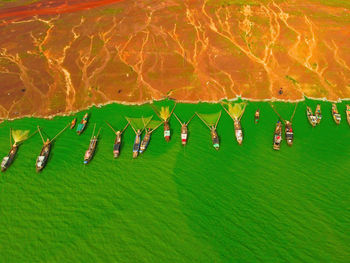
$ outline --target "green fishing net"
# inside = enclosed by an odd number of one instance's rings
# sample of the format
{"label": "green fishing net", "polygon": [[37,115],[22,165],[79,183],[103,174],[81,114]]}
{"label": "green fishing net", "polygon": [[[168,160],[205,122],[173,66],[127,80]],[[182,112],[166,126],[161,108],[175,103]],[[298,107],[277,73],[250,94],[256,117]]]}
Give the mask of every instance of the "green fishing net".
{"label": "green fishing net", "polygon": [[164,120],[164,121],[168,119],[170,116],[175,106],[174,107],[166,106],[158,106],[152,105],[152,107],[160,119]]}
{"label": "green fishing net", "polygon": [[15,143],[23,141],[27,139],[29,135],[29,130],[12,130],[12,136],[14,140]]}
{"label": "green fishing net", "polygon": [[198,114],[203,121],[207,123],[207,125],[211,126],[215,126],[217,121],[219,117],[221,112],[217,112],[217,113],[208,114],[198,113]]}
{"label": "green fishing net", "polygon": [[162,121],[155,120],[151,120],[146,126],[146,128],[150,128],[153,129],[160,125],[162,122]]}
{"label": "green fishing net", "polygon": [[233,118],[237,118],[238,119],[243,114],[244,108],[246,104],[244,103],[225,103],[226,106],[227,104],[227,109],[230,114]]}
{"label": "green fishing net", "polygon": [[146,124],[151,120],[153,116],[148,116],[150,117],[133,118],[127,117],[126,118],[130,123],[131,126],[136,130],[140,129],[140,130],[144,128],[144,123],[146,123]]}

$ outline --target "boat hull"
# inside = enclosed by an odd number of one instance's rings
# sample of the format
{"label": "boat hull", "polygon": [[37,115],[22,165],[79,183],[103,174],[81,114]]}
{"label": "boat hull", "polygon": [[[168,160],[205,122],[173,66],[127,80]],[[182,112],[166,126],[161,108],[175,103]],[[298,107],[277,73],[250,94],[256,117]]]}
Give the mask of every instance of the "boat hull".
{"label": "boat hull", "polygon": [[219,150],[220,147],[219,138],[216,131],[212,131],[211,134],[213,146],[216,150]]}
{"label": "boat hull", "polygon": [[311,126],[312,125],[314,128],[317,124],[317,118],[312,112],[311,108],[309,107],[307,107],[307,111],[306,112],[308,120]]}
{"label": "boat hull", "polygon": [[287,125],[289,126],[286,126],[285,131],[285,135],[286,141],[288,146],[292,146],[293,144],[294,137],[294,133],[291,125]]}
{"label": "boat hull", "polygon": [[93,139],[90,143],[89,149],[86,152],[84,158],[84,164],[87,164],[93,159],[95,152],[97,144],[97,139],[95,139],[97,138]]}
{"label": "boat hull", "polygon": [[141,143],[139,153],[142,154],[147,148],[149,144],[151,138],[151,134],[146,134],[143,139]]}
{"label": "boat hull", "polygon": [[187,143],[188,134],[186,133],[181,133],[181,141],[182,145],[186,145]]}
{"label": "boat hull", "polygon": [[181,142],[183,146],[187,144],[188,135],[188,131],[187,126],[183,125],[181,129]]}
{"label": "boat hull", "polygon": [[43,147],[40,153],[40,154],[37,159],[36,164],[36,168],[37,172],[39,172],[43,170],[46,166],[48,161],[51,150],[51,144],[50,144],[43,146]]}
{"label": "boat hull", "polygon": [[137,158],[139,153],[140,147],[140,142],[141,140],[140,135],[136,135],[133,147],[133,158]]}
{"label": "boat hull", "polygon": [[282,125],[279,121],[276,125],[275,132],[274,132],[273,149],[276,150],[280,150],[280,146],[282,141]]}
{"label": "boat hull", "polygon": [[113,150],[113,154],[114,158],[118,158],[120,154],[120,143],[116,143],[115,145],[114,143]]}
{"label": "boat hull", "polygon": [[16,154],[18,150],[18,146],[13,146],[10,151],[8,155],[7,156],[3,158],[1,165],[1,171],[4,172],[8,169],[13,162],[15,158]]}
{"label": "boat hull", "polygon": [[259,121],[260,116],[260,112],[259,109],[258,109],[255,114],[254,119],[255,124],[257,124]]}
{"label": "boat hull", "polygon": [[341,115],[339,113],[335,104],[333,104],[332,107],[332,115],[333,119],[337,125],[339,125],[341,121]]}
{"label": "boat hull", "polygon": [[239,120],[235,120],[234,122],[234,126],[236,141],[237,141],[239,145],[241,145],[243,141],[243,133],[240,122]]}
{"label": "boat hull", "polygon": [[75,127],[76,123],[76,117],[72,122],[70,128],[71,129],[73,129]]}
{"label": "boat hull", "polygon": [[117,135],[113,146],[113,154],[114,158],[118,158],[120,154],[121,140],[121,136]]}
{"label": "boat hull", "polygon": [[81,122],[81,123],[78,124],[77,129],[76,131],[78,135],[81,135],[85,129],[88,122],[88,114],[85,114]]}
{"label": "boat hull", "polygon": [[333,119],[336,124],[339,125],[341,121],[341,118],[339,114],[333,114]]}
{"label": "boat hull", "polygon": [[168,122],[164,122],[164,137],[167,143],[168,142],[170,141],[171,133],[170,128],[170,124]]}

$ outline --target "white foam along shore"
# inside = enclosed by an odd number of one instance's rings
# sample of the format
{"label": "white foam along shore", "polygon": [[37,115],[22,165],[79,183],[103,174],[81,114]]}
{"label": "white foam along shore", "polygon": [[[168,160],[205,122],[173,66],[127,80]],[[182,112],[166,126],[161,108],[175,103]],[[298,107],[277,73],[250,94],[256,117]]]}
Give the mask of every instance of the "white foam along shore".
{"label": "white foam along shore", "polygon": [[307,100],[305,99],[311,100],[328,102],[333,103],[340,103],[350,101],[350,98],[345,98],[339,99],[335,101],[325,98],[318,98],[303,96],[303,98],[295,100],[291,100],[279,99],[274,97],[267,99],[255,99],[247,98],[239,96],[234,97],[236,98],[222,98],[216,101],[211,101],[213,100],[208,101],[204,100],[193,101],[187,100],[177,100],[170,98],[165,97],[161,99],[148,100],[143,102],[130,102],[120,101],[114,100],[103,103],[97,104],[93,103],[83,108],[72,111],[66,112],[59,112],[54,114],[48,115],[40,115],[32,114],[22,115],[17,117],[11,118],[0,118],[0,124],[6,120],[11,121],[18,119],[27,118],[33,118],[52,119],[55,117],[62,117],[75,115],[77,113],[82,111],[86,111],[93,107],[97,107],[100,108],[107,105],[114,104],[119,104],[129,106],[139,106],[147,104],[152,104],[153,102],[162,101],[167,99],[175,101],[178,103],[192,104],[203,103],[217,104],[224,100],[231,101],[236,101],[240,100],[244,101],[261,102],[271,102],[278,101],[276,102],[295,103]]}

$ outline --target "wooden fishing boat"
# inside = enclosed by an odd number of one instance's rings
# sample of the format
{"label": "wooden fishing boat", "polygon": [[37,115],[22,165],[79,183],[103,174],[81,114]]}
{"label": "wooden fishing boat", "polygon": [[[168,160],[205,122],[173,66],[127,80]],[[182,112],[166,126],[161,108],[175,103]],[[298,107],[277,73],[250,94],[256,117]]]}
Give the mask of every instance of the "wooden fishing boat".
{"label": "wooden fishing boat", "polygon": [[[147,147],[149,142],[149,139],[147,142],[147,137],[146,135],[144,139],[143,149],[140,152],[141,142],[141,136],[143,131],[147,126],[151,120],[153,116],[152,116],[150,117],[149,117],[147,123],[142,116],[143,125],[144,125],[142,129],[132,121],[132,118],[130,118],[126,117],[126,118],[130,124],[135,133],[135,138],[133,148],[133,157],[134,159],[138,157],[139,153],[144,151]],[[150,128],[146,133],[147,136],[147,132],[150,133],[151,133],[163,123],[160,120],[159,123],[157,127],[152,130]]]}
{"label": "wooden fishing boat", "polygon": [[96,125],[95,123],[94,127],[88,150],[85,152],[84,159],[84,164],[88,164],[92,159],[94,155],[96,148],[98,140],[98,138],[101,128],[99,130],[96,136],[94,134]]}
{"label": "wooden fishing boat", "polygon": [[307,107],[306,111],[308,120],[310,124],[314,127],[317,125],[317,118],[313,113],[310,107],[307,106]]}
{"label": "wooden fishing boat", "polygon": [[15,143],[11,148],[11,149],[8,155],[4,157],[1,163],[1,171],[4,172],[7,170],[12,163],[15,157],[18,150],[18,145]]}
{"label": "wooden fishing boat", "polygon": [[211,135],[213,146],[216,150],[219,150],[220,145],[219,140],[218,134],[217,133],[215,127],[212,127],[211,131]]}
{"label": "wooden fishing boat", "polygon": [[51,141],[48,137],[46,141],[45,141],[43,137],[39,126],[37,127],[38,129],[38,131],[43,142],[43,146],[41,151],[36,161],[36,168],[37,172],[38,172],[42,171],[45,167],[48,161],[51,150],[51,146],[53,141],[62,133],[68,128],[69,124],[63,128],[60,132],[56,134],[52,140]]}
{"label": "wooden fishing boat", "polygon": [[171,132],[170,125],[169,121],[171,116],[173,113],[176,106],[176,101],[175,104],[172,110],[169,114],[162,114],[163,106],[161,112],[153,106],[152,107],[154,110],[157,116],[162,120],[163,120],[164,126],[164,137],[167,143],[168,141],[169,143],[171,136]]}
{"label": "wooden fishing boat", "polygon": [[240,122],[238,119],[235,119],[234,122],[234,126],[236,139],[239,145],[241,145],[243,140],[243,133]]}
{"label": "wooden fishing boat", "polygon": [[317,124],[319,124],[322,118],[322,116],[321,107],[319,103],[316,107],[315,114],[317,122]]}
{"label": "wooden fishing boat", "polygon": [[[140,155],[141,154],[146,150],[150,142],[151,136],[151,135],[162,123],[163,122],[159,122],[158,124],[154,124],[154,122],[158,123],[156,122],[158,121],[153,121],[153,125],[151,124],[151,120],[150,120],[146,123],[144,119],[143,118],[144,128],[145,130],[146,128],[146,133],[143,139],[142,139],[139,151]],[[147,125],[149,124],[150,126]]]}
{"label": "wooden fishing boat", "polygon": [[332,104],[332,115],[334,120],[337,125],[339,125],[341,121],[341,116],[338,111],[337,108],[336,104]]}
{"label": "wooden fishing boat", "polygon": [[221,104],[224,109],[227,113],[232,119],[234,123],[235,136],[237,141],[239,145],[241,145],[243,141],[243,132],[240,121],[245,111],[246,105],[245,103],[243,110],[242,110],[239,115],[231,113],[228,109],[225,108],[223,104]]}
{"label": "wooden fishing boat", "polygon": [[181,142],[184,147],[187,143],[188,137],[188,127],[187,127],[193,118],[196,114],[195,114],[189,119],[187,123],[181,121],[179,117],[174,113],[174,115],[180,124],[181,126]]}
{"label": "wooden fishing boat", "polygon": [[116,136],[113,147],[113,154],[114,158],[118,158],[120,153],[121,139],[121,133],[119,130],[116,134]]}
{"label": "wooden fishing boat", "polygon": [[257,124],[259,121],[260,115],[260,111],[258,108],[255,113],[255,123]]}
{"label": "wooden fishing boat", "polygon": [[216,129],[218,124],[221,117],[221,110],[218,117],[218,118],[215,124],[208,124],[197,112],[195,113],[205,125],[209,128],[212,141],[213,145],[216,150],[219,150],[220,144],[218,135]]}
{"label": "wooden fishing boat", "polygon": [[[294,118],[298,103],[296,103],[294,110],[291,117],[289,121],[282,118],[282,117],[277,111],[271,103],[271,106],[272,108],[279,117],[285,124],[286,125],[285,130],[285,134],[286,140],[288,145],[291,146],[293,145],[294,136],[294,132],[292,126],[292,122],[293,118]],[[281,134],[282,124],[279,120],[276,125],[276,127],[274,139],[274,148],[275,150],[279,150],[280,146],[280,142],[282,139]],[[312,112],[310,108],[311,114]]]}
{"label": "wooden fishing boat", "polygon": [[74,118],[71,123],[70,128],[71,129],[73,129],[75,127],[77,119],[75,118]]}
{"label": "wooden fishing boat", "polygon": [[171,132],[170,129],[170,125],[168,121],[164,121],[164,137],[167,143],[168,142],[170,141]]}
{"label": "wooden fishing boat", "polygon": [[76,131],[78,135],[81,135],[86,127],[86,126],[88,122],[88,113],[86,113],[83,118],[81,122],[81,123],[78,124],[77,129]]}
{"label": "wooden fishing boat", "polygon": [[39,172],[43,170],[46,165],[49,158],[49,157],[51,150],[51,142],[48,138],[47,140],[44,144],[40,153],[36,161],[36,168],[37,172]]}
{"label": "wooden fishing boat", "polygon": [[285,137],[288,145],[291,146],[293,145],[294,134],[293,132],[292,123],[288,121],[286,121],[285,128]]}
{"label": "wooden fishing boat", "polygon": [[186,145],[187,143],[188,133],[188,129],[186,124],[183,124],[181,127],[181,139],[182,145]]}
{"label": "wooden fishing boat", "polygon": [[84,159],[84,164],[88,164],[92,159],[95,152],[96,147],[97,143],[97,137],[94,136],[91,140],[89,146],[88,150],[85,152]]}
{"label": "wooden fishing boat", "polygon": [[350,125],[350,106],[348,105],[346,105],[346,115],[348,124]]}
{"label": "wooden fishing boat", "polygon": [[[20,144],[27,140],[36,134],[36,132],[35,132],[30,136],[28,136],[29,132],[30,131],[13,131],[10,127],[10,143],[11,147],[10,151],[8,155],[4,157],[1,163],[1,171],[4,172],[7,170],[14,161]],[[12,136],[13,138],[14,143],[12,143]],[[19,136],[17,132],[21,132]]]}
{"label": "wooden fishing boat", "polygon": [[130,123],[128,120],[128,122],[122,131],[116,131],[107,121],[106,123],[112,130],[115,134],[116,136],[113,147],[113,154],[114,158],[118,158],[120,153],[121,148],[122,136],[123,133],[129,125]]}
{"label": "wooden fishing boat", "polygon": [[139,151],[140,155],[141,154],[146,150],[149,144],[151,137],[152,131],[151,129],[147,129],[144,138],[142,139]]}
{"label": "wooden fishing boat", "polygon": [[138,130],[137,131],[133,147],[133,158],[137,158],[139,153],[141,140],[141,132],[142,131]]}
{"label": "wooden fishing boat", "polygon": [[280,147],[282,139],[282,124],[279,120],[276,124],[274,135],[273,145],[273,149],[276,150],[280,150]]}

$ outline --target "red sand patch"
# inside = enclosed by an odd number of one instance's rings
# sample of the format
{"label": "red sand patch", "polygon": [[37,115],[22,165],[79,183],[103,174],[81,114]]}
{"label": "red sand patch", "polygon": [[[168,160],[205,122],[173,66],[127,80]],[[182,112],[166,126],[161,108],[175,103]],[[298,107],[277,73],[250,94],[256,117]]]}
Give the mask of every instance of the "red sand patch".
{"label": "red sand patch", "polygon": [[97,1],[89,0],[85,1],[77,0],[68,0],[70,1],[62,0],[54,0],[48,1],[44,0],[46,1],[36,2],[28,5],[15,7],[6,9],[0,10],[0,19],[10,19],[22,18],[40,15],[50,15],[68,13],[94,8],[115,3],[119,2],[124,0],[103,0]]}

